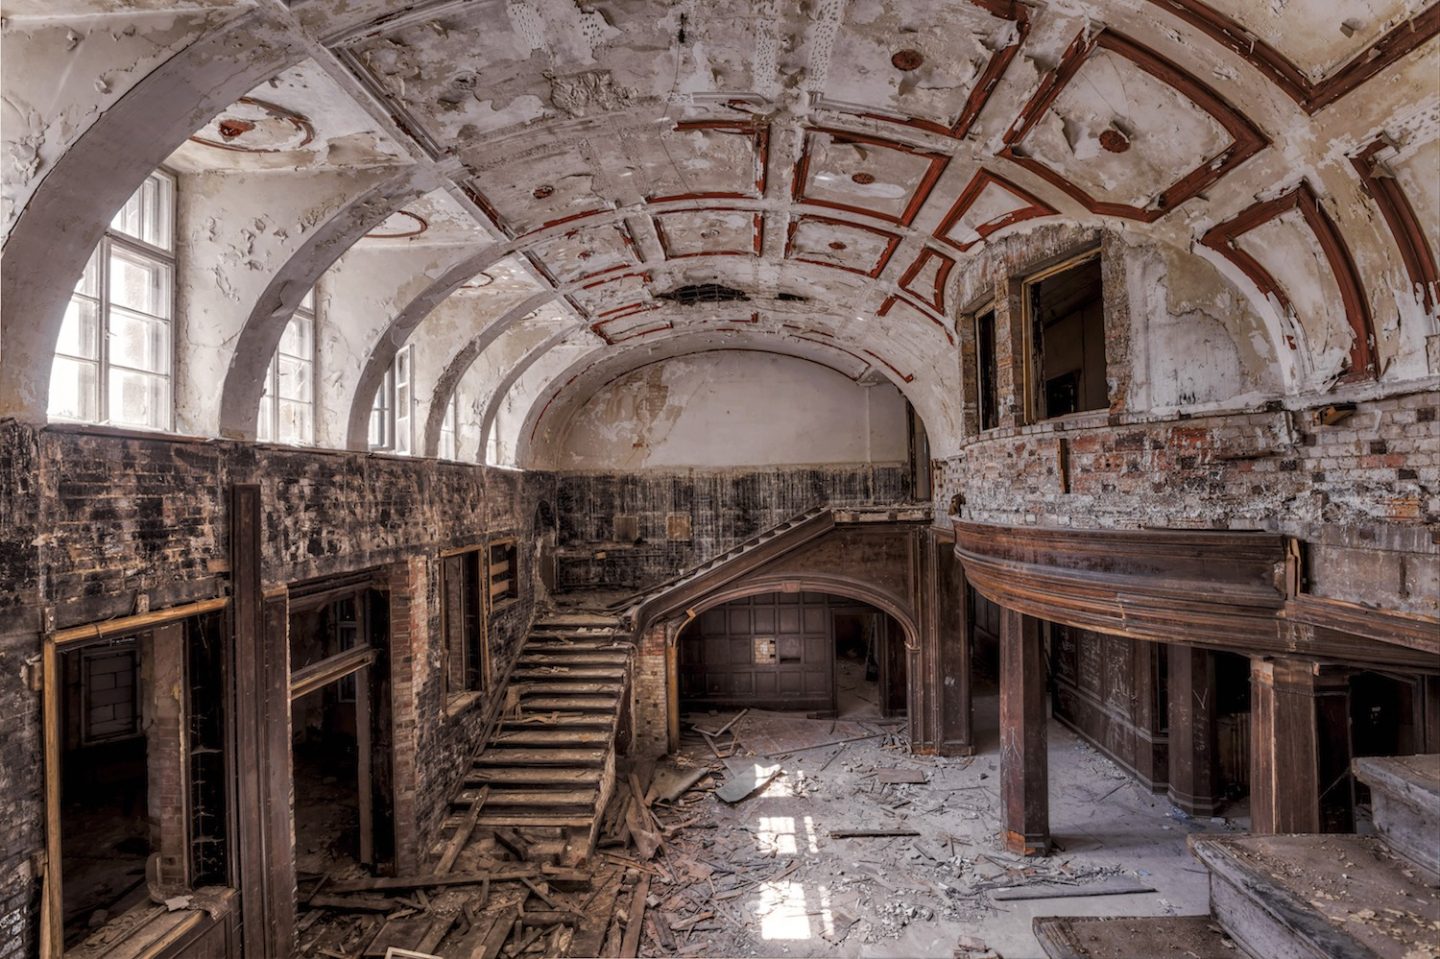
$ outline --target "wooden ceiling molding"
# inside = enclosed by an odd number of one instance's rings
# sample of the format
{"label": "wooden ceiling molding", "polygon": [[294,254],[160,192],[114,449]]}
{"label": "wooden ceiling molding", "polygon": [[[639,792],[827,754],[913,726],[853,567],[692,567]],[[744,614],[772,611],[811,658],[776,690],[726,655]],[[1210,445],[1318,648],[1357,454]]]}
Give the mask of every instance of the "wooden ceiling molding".
{"label": "wooden ceiling molding", "polygon": [[[952,158],[947,155],[925,150],[895,141],[839,129],[811,127],[806,129],[802,150],[793,174],[792,195],[794,201],[862,215],[903,226],[910,226]],[[830,144],[839,146],[858,145],[870,148],[880,156],[886,156],[881,151],[888,151],[892,158],[914,158],[923,161],[924,166],[915,182],[895,184],[906,189],[907,201],[898,214],[857,203],[848,203],[815,196],[808,179],[818,165],[819,137],[828,137]],[[857,177],[866,175],[857,171]]]}
{"label": "wooden ceiling molding", "polygon": [[1370,46],[1353,57],[1342,67],[1320,81],[1313,81],[1295,63],[1233,19],[1200,0],[1148,0],[1153,4],[1168,11],[1239,55],[1291,97],[1308,114],[1314,114],[1357,88],[1440,33],[1440,3],[1433,4],[1389,31]]}
{"label": "wooden ceiling molding", "polygon": [[[857,274],[873,279],[878,278],[885,269],[902,239],[899,234],[845,220],[815,215],[804,215],[792,219],[788,227],[785,257],[792,260]],[[837,238],[846,234],[878,237],[885,242],[872,264],[859,266],[847,265],[837,260],[824,260],[813,254],[806,256],[797,242],[802,229],[815,226],[828,227],[836,231],[836,237],[828,246],[838,254],[846,251],[847,245],[844,240]]]}
{"label": "wooden ceiling molding", "polygon": [[[902,275],[899,281],[900,288],[943,317],[946,313],[945,302],[946,289],[949,277],[955,265],[955,259],[928,246],[921,251],[917,258]],[[933,275],[926,276],[933,260],[935,264]],[[916,285],[917,281],[923,281],[920,285]]]}
{"label": "wooden ceiling molding", "polygon": [[918,117],[898,116],[882,112],[863,112],[858,115],[866,119],[897,124],[958,139],[965,137],[978,119],[1006,71],[1028,37],[1031,27],[1029,8],[1016,0],[969,0],[970,4],[997,18],[1014,23],[1014,41],[994,51],[970,92],[958,116],[948,125]]}
{"label": "wooden ceiling molding", "polygon": [[713,191],[646,196],[646,202],[652,204],[681,201],[728,199],[763,199],[767,185],[769,130],[768,125],[746,122],[714,120],[679,121],[674,128],[676,132],[699,131],[710,131],[744,137],[750,141],[754,163],[753,179],[754,190],[745,192]]}
{"label": "wooden ceiling molding", "polygon": [[[1004,137],[1005,145],[999,154],[1049,182],[1083,204],[1090,212],[1151,223],[1208,187],[1269,145],[1269,139],[1246,117],[1203,82],[1157,52],[1107,27],[1090,36],[1083,30],[1070,44],[1058,65],[1045,76]],[[1104,50],[1126,59],[1141,70],[1170,87],[1216,121],[1231,138],[1231,143],[1217,155],[1204,157],[1185,175],[1159,191],[1146,207],[1099,200],[1061,172],[1027,154],[1023,143],[1058,97],[1096,52]]]}
{"label": "wooden ceiling molding", "polygon": [[1230,220],[1210,228],[1199,241],[1228,259],[1256,285],[1264,296],[1273,297],[1287,313],[1295,311],[1291,298],[1274,277],[1256,258],[1238,246],[1237,240],[1248,232],[1291,211],[1298,211],[1321,248],[1341,295],[1346,318],[1352,332],[1348,369],[1341,381],[1350,381],[1373,378],[1376,374],[1373,325],[1370,308],[1358,270],[1342,235],[1308,183],[1303,182],[1278,198],[1256,203]]}
{"label": "wooden ceiling molding", "polygon": [[[758,257],[762,255],[765,216],[760,212],[731,208],[718,207],[704,209],[654,213],[651,218],[659,244],[665,259],[670,260],[709,256],[753,256]],[[750,235],[744,245],[734,244],[713,249],[681,250],[677,241],[686,222],[704,218],[707,214],[712,216],[730,214],[749,219],[751,228]],[[718,232],[718,227],[711,223],[709,228]],[[667,229],[665,224],[667,220],[673,225]],[[699,235],[704,236],[703,226]]]}
{"label": "wooden ceiling molding", "polygon": [[1440,271],[1423,226],[1403,188],[1395,177],[1385,174],[1381,167],[1383,153],[1393,148],[1387,138],[1379,137],[1350,159],[1361,179],[1366,191],[1379,209],[1397,245],[1411,282],[1417,287],[1425,310],[1433,313],[1440,293]]}
{"label": "wooden ceiling molding", "polygon": [[907,298],[895,294],[886,299],[877,312],[878,317],[888,317],[897,306],[906,307],[938,327],[945,336],[951,346],[955,346],[955,337],[944,321],[936,317]]}
{"label": "wooden ceiling molding", "polygon": [[[972,249],[993,234],[1021,222],[1035,218],[1059,215],[1057,210],[1037,197],[1003,177],[986,169],[982,168],[977,170],[934,232],[936,239],[962,252]],[[951,235],[955,229],[975,207],[987,189],[1008,193],[1017,202],[1011,210],[971,227],[978,239],[966,242]]]}

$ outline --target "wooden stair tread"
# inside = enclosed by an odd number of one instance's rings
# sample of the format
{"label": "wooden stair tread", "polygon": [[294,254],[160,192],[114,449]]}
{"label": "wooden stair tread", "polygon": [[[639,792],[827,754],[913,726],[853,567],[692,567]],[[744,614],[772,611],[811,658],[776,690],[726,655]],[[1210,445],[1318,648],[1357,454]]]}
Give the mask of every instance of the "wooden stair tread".
{"label": "wooden stair tread", "polygon": [[492,747],[512,744],[541,745],[553,744],[563,746],[569,744],[592,743],[609,743],[613,733],[606,729],[567,730],[563,729],[526,729],[524,730],[502,731],[492,740]]}
{"label": "wooden stair tread", "polygon": [[484,810],[494,812],[498,809],[514,805],[537,806],[594,806],[597,794],[597,789],[537,789],[533,790],[506,788],[500,789],[492,788]]}
{"label": "wooden stair tread", "polygon": [[536,695],[522,699],[522,714],[532,714],[548,712],[553,710],[586,711],[614,711],[619,703],[619,697],[589,696],[566,696]]}
{"label": "wooden stair tread", "polygon": [[598,783],[603,771],[595,767],[561,767],[476,768],[466,775],[465,784],[467,788],[477,789],[483,785],[528,786]]}
{"label": "wooden stair tread", "polygon": [[517,663],[516,670],[543,666],[570,667],[624,667],[628,661],[628,654],[622,651],[608,652],[576,652],[554,655],[547,651],[543,653],[535,652],[522,653]]}
{"label": "wooden stair tread", "polygon": [[584,680],[568,682],[558,677],[541,681],[524,681],[515,683],[521,690],[522,701],[527,693],[542,694],[573,694],[577,695],[618,694],[622,691],[623,684],[618,682],[599,682]]}
{"label": "wooden stair tread", "polygon": [[615,717],[608,712],[582,712],[562,710],[530,711],[527,715],[532,718],[544,717],[544,721],[526,721],[527,713],[521,712],[521,719],[504,721],[500,728],[502,732],[539,729],[582,728],[590,729],[599,728],[608,729],[613,728]]}
{"label": "wooden stair tread", "polygon": [[510,826],[540,826],[578,828],[591,826],[594,819],[593,814],[581,816],[576,815],[533,813],[501,813],[495,814],[482,814],[477,822],[479,826],[492,828]]}
{"label": "wooden stair tread", "polygon": [[579,765],[603,763],[608,750],[596,748],[558,748],[550,749],[534,747],[512,748],[501,746],[491,746],[475,758],[475,764],[484,766],[509,765]]}
{"label": "wooden stair tread", "polygon": [[1191,836],[1190,849],[1211,872],[1212,912],[1241,947],[1255,953],[1266,952],[1265,944],[1279,937],[1297,945],[1296,955],[1375,957],[1397,959],[1415,954],[1415,949],[1433,944],[1433,931],[1440,922],[1440,890],[1423,884],[1409,863],[1392,852],[1379,837],[1333,834],[1263,836]]}
{"label": "wooden stair tread", "polygon": [[1036,917],[1032,924],[1033,931],[1046,955],[1052,959],[1134,959],[1140,955],[1151,959],[1244,959],[1213,917],[1207,916],[1119,917]]}
{"label": "wooden stair tread", "polygon": [[511,673],[512,681],[521,682],[554,679],[566,680],[570,679],[583,680],[608,680],[619,681],[624,678],[626,668],[622,665],[605,666],[593,665],[557,665],[546,664],[538,666],[519,666]]}

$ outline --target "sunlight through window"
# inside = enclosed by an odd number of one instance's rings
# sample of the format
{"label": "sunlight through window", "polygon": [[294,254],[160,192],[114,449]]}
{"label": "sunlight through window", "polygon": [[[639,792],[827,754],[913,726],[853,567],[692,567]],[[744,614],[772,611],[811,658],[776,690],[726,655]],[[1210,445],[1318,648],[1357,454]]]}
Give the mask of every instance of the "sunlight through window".
{"label": "sunlight through window", "polygon": [[761,850],[765,852],[773,850],[777,855],[792,856],[797,853],[795,830],[795,820],[791,817],[759,817],[758,822],[757,837]]}
{"label": "sunlight through window", "polygon": [[807,940],[811,938],[811,928],[804,889],[801,883],[788,881],[761,883],[757,913],[760,919],[761,937],[766,940]]}

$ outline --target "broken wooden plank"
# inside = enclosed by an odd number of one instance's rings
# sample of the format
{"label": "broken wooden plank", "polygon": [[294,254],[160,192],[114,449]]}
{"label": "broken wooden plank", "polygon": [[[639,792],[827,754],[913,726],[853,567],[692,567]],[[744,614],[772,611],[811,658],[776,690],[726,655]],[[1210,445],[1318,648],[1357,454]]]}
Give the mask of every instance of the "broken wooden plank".
{"label": "broken wooden plank", "polygon": [[622,870],[614,869],[584,905],[582,922],[576,927],[570,950],[571,956],[586,957],[602,955],[603,944],[614,913],[615,905],[621,889],[624,874]]}
{"label": "broken wooden plank", "polygon": [[1154,888],[1129,877],[1113,877],[1102,881],[1077,885],[1038,883],[1027,885],[999,887],[990,891],[992,900],[1011,901],[1120,895],[1156,892]]}
{"label": "broken wooden plank", "polygon": [[537,883],[531,879],[524,877],[521,881],[536,897],[540,899],[556,911],[569,912],[574,911],[569,909],[555,900]]}
{"label": "broken wooden plank", "polygon": [[888,768],[886,769],[877,769],[875,775],[876,781],[882,784],[925,784],[928,780],[923,770],[900,768]]}
{"label": "broken wooden plank", "polygon": [[490,787],[488,785],[481,788],[455,833],[450,840],[435,870],[437,875],[447,874],[454,865],[460,853],[468,843],[479,817],[481,810],[489,796]]}
{"label": "broken wooden plank", "polygon": [[389,912],[395,909],[404,907],[409,904],[401,899],[383,897],[325,895],[312,896],[307,905],[313,909],[325,909],[337,911],[372,912]]}
{"label": "broken wooden plank", "polygon": [[673,954],[676,948],[676,941],[673,933],[663,916],[657,911],[650,914],[647,919],[655,933],[655,937],[666,954]]}
{"label": "broken wooden plank", "polygon": [[486,917],[482,917],[472,926],[471,930],[454,945],[446,948],[447,959],[496,959],[508,938],[519,909],[518,904]]}
{"label": "broken wooden plank", "polygon": [[493,833],[496,840],[501,846],[521,861],[527,860],[529,856],[529,843],[524,840],[516,830],[502,827],[494,829]]}
{"label": "broken wooden plank", "polygon": [[479,885],[489,881],[497,882],[518,881],[523,878],[543,878],[553,881],[564,881],[588,884],[590,876],[586,871],[549,866],[527,866],[522,868],[504,869],[483,873],[457,873],[440,876],[435,875],[396,877],[377,877],[331,884],[327,889],[330,894],[411,889],[463,885]]}
{"label": "broken wooden plank", "polygon": [[627,917],[625,931],[618,956],[622,959],[637,959],[641,932],[650,882],[649,875],[642,875],[635,886]]}
{"label": "broken wooden plank", "polygon": [[898,837],[917,837],[921,834],[916,830],[900,829],[880,829],[874,830],[857,829],[853,830],[832,830],[829,837],[833,839],[848,838],[875,838]]}
{"label": "broken wooden plank", "polygon": [[806,752],[849,743],[883,737],[890,733],[876,733],[874,734],[851,737],[819,743],[813,745],[781,750],[766,754],[761,758],[772,759],[796,753]]}

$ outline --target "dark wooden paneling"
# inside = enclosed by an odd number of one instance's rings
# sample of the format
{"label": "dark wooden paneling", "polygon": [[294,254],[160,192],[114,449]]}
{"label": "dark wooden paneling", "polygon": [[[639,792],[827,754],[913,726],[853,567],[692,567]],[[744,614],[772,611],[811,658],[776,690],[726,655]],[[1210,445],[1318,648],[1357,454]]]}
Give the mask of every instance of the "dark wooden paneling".
{"label": "dark wooden paneling", "polygon": [[[810,593],[770,593],[735,600],[704,612],[682,635],[679,642],[679,679],[682,701],[707,706],[749,706],[771,708],[822,710],[834,708],[834,644],[829,597]],[[763,662],[757,647],[773,648],[775,662]]]}

